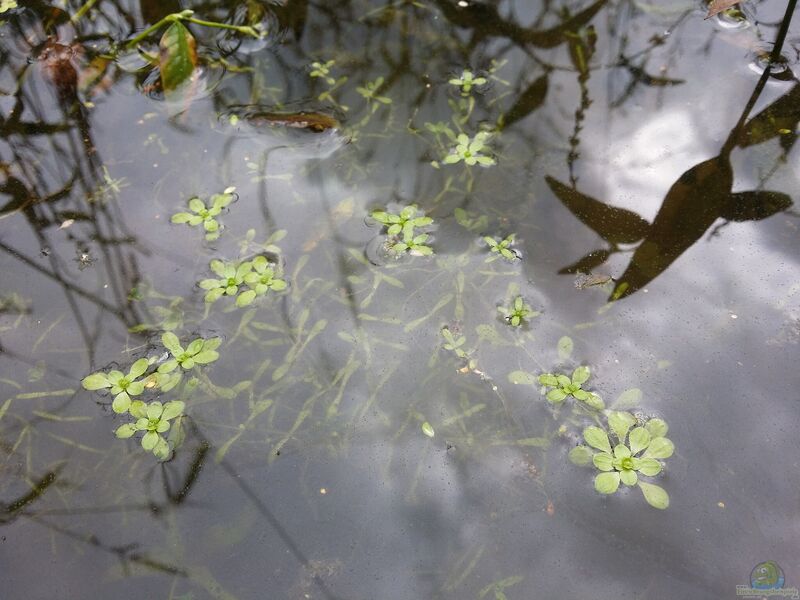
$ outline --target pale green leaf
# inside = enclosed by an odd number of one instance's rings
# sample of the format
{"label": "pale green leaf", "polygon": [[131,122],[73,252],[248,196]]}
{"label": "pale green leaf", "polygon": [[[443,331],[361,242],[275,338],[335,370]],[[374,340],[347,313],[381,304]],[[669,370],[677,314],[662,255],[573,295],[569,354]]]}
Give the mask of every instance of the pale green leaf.
{"label": "pale green leaf", "polygon": [[137,400],[131,403],[129,410],[129,412],[134,418],[139,419],[146,417],[146,404],[142,401]]}
{"label": "pale green leaf", "polygon": [[121,414],[127,412],[131,404],[131,399],[127,392],[122,392],[115,397],[112,403],[112,410],[116,413]]}
{"label": "pale green leaf", "polygon": [[170,351],[174,356],[178,356],[184,352],[183,348],[180,344],[178,337],[172,332],[166,332],[162,334],[162,343],[166,349]]}
{"label": "pale green leaf", "polygon": [[635,455],[646,448],[650,442],[650,433],[643,427],[635,427],[630,431],[629,438],[629,444],[631,452]]}
{"label": "pale green leaf", "polygon": [[171,452],[169,445],[163,438],[159,437],[152,451],[154,455],[157,459],[161,461],[165,461],[169,459]]}
{"label": "pale green leaf", "polygon": [[252,303],[255,299],[257,295],[254,290],[248,290],[239,294],[236,300],[236,307],[242,307],[247,306]]}
{"label": "pale green leaf", "polygon": [[173,214],[171,218],[171,222],[175,224],[181,224],[189,222],[193,217],[194,215],[184,212],[183,212]]}
{"label": "pale green leaf", "polygon": [[603,400],[596,394],[592,393],[588,393],[586,399],[582,401],[585,405],[595,410],[599,411],[604,409],[605,407]]}
{"label": "pale green leaf", "polygon": [[129,395],[136,396],[142,394],[145,388],[144,385],[144,381],[135,381],[128,384],[126,390]]}
{"label": "pale green leaf", "polygon": [[105,373],[100,372],[89,375],[82,380],[82,384],[84,388],[91,391],[111,387],[112,384]]}
{"label": "pale green leaf", "polygon": [[638,471],[647,476],[656,476],[661,472],[662,466],[660,462],[652,458],[643,458],[639,460]]}
{"label": "pale green leaf", "polygon": [[146,411],[146,415],[148,419],[152,420],[160,418],[162,414],[163,410],[163,406],[161,402],[155,401],[147,405]]}
{"label": "pale green leaf", "polygon": [[555,387],[559,385],[559,383],[555,375],[551,374],[543,374],[539,376],[538,380],[540,384],[551,387]]}
{"label": "pale green leaf", "polygon": [[211,338],[204,341],[203,350],[216,350],[220,346],[222,342],[222,338],[218,337],[214,338]]}
{"label": "pale green leaf", "polygon": [[637,422],[636,418],[631,413],[620,411],[611,411],[608,416],[608,425],[615,434],[620,442],[624,442],[629,431]]}
{"label": "pale green leaf", "polygon": [[584,383],[588,380],[590,375],[590,371],[589,367],[585,366],[579,366],[573,371],[571,384],[580,385]]}
{"label": "pale green leaf", "polygon": [[595,467],[602,471],[608,472],[613,470],[613,459],[611,455],[604,452],[593,454],[592,461]]}
{"label": "pale green leaf", "polygon": [[669,495],[664,489],[659,486],[639,481],[638,484],[647,502],[652,506],[658,509],[666,509],[669,505]]}
{"label": "pale green leaf", "polygon": [[519,370],[509,373],[508,378],[510,382],[514,384],[531,385],[535,385],[537,379],[533,374],[523,371]]}
{"label": "pale green leaf", "polygon": [[653,438],[663,437],[667,435],[668,430],[668,426],[666,422],[659,418],[652,418],[644,425],[649,432]]}
{"label": "pale green leaf", "polygon": [[433,438],[435,434],[434,430],[430,423],[426,421],[426,422],[422,423],[421,428],[423,433],[427,436]]}
{"label": "pale green leaf", "polygon": [[160,437],[157,433],[152,431],[148,431],[143,437],[141,441],[141,444],[144,449],[150,451],[154,448],[160,438]]}
{"label": "pale green leaf", "polygon": [[568,456],[571,462],[579,466],[586,466],[592,462],[593,454],[591,450],[586,446],[580,445],[571,449]]}
{"label": "pale green leaf", "polygon": [[565,361],[571,357],[573,351],[574,345],[572,338],[568,336],[564,336],[559,339],[557,347],[560,360]]}
{"label": "pale green leaf", "polygon": [[131,367],[127,376],[131,379],[135,379],[145,373],[150,364],[148,358],[141,358],[134,362]]}
{"label": "pale green leaf", "polygon": [[186,404],[182,401],[170,401],[165,404],[163,408],[163,412],[161,418],[165,420],[173,419],[183,413]]}
{"label": "pale green leaf", "polygon": [[601,428],[594,426],[589,426],[583,430],[583,436],[586,442],[592,447],[607,453],[610,455],[612,451],[607,433]]}
{"label": "pale green leaf", "polygon": [[630,457],[632,454],[631,450],[623,444],[619,444],[614,447],[614,457],[618,459]]}
{"label": "pale green leaf", "polygon": [[663,437],[657,437],[652,439],[643,455],[643,458],[665,459],[671,457],[674,451],[674,445],[671,440]]}
{"label": "pale green leaf", "polygon": [[219,353],[213,350],[204,350],[193,357],[194,362],[198,364],[207,364],[216,361],[219,357]]}
{"label": "pale green leaf", "polygon": [[642,397],[642,391],[638,388],[632,388],[622,392],[612,405],[614,409],[623,410],[635,408],[640,405]]}
{"label": "pale green leaf", "polygon": [[596,490],[603,494],[612,494],[617,491],[620,483],[620,475],[616,472],[605,472],[599,474],[595,477],[594,484]]}
{"label": "pale green leaf", "polygon": [[186,348],[184,352],[190,356],[193,356],[200,352],[200,351],[204,346],[204,340],[201,338],[193,340]]}
{"label": "pale green leaf", "polygon": [[131,438],[138,430],[133,424],[124,424],[118,428],[115,432],[116,437],[123,439]]}

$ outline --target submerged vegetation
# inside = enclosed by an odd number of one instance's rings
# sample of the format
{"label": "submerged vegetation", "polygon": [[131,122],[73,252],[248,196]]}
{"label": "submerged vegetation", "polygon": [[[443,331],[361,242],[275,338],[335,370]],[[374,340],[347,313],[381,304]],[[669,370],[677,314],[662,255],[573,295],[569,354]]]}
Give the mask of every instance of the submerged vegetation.
{"label": "submerged vegetation", "polygon": [[[132,399],[146,393],[169,393],[182,381],[182,372],[212,363],[220,358],[217,350],[222,342],[221,338],[196,338],[184,348],[176,334],[168,331],[162,334],[161,341],[167,352],[160,357],[153,355],[136,360],[131,366],[127,374],[115,369],[106,372],[97,372],[87,376],[82,381],[83,388],[92,391],[108,389],[113,396],[112,409],[117,414],[130,414],[137,421],[117,427],[116,434],[118,438],[129,438],[138,432],[146,432],[141,441],[142,447],[163,461],[168,460],[177,446],[178,434],[167,440],[160,436],[171,428],[169,421],[184,414],[185,402],[178,400],[170,401],[163,405],[160,401],[145,402]],[[197,380],[193,379],[178,392],[185,393],[197,385]],[[145,374],[154,366],[150,374]]]}
{"label": "submerged vegetation", "polygon": [[484,236],[483,240],[487,245],[491,253],[486,259],[486,262],[491,262],[501,257],[507,260],[512,261],[519,259],[520,257],[519,253],[512,247],[515,241],[515,234],[511,234],[502,239],[498,239],[492,236]]}
{"label": "submerged vegetation", "polygon": [[194,197],[188,201],[188,207],[191,212],[179,212],[172,215],[171,220],[172,223],[181,224],[185,223],[192,227],[197,226],[202,224],[206,233],[204,238],[208,241],[213,241],[218,239],[220,235],[220,225],[216,218],[235,198],[234,195],[235,187],[228,187],[220,194],[216,194],[211,197],[211,205],[207,206],[200,198]]}
{"label": "submerged vegetation", "polygon": [[551,388],[546,395],[547,400],[553,404],[561,404],[567,397],[571,396],[595,410],[601,410],[605,407],[603,401],[594,393],[584,390],[583,386],[590,377],[590,368],[585,366],[578,366],[572,373],[571,377],[564,374],[556,374],[548,373],[538,376],[538,382],[546,388]]}
{"label": "submerged vegetation", "polygon": [[433,219],[421,213],[415,204],[403,207],[398,214],[381,210],[374,210],[370,215],[373,220],[385,227],[387,237],[386,246],[392,253],[399,255],[407,253],[416,256],[427,256],[433,254],[433,248],[428,245],[430,237],[429,233],[419,233],[420,229],[429,228],[433,223]]}

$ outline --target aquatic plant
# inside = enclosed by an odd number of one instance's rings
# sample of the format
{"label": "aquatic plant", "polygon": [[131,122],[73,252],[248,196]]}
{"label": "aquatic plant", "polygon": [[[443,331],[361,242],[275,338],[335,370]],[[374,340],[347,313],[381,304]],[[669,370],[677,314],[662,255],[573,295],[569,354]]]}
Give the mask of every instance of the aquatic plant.
{"label": "aquatic plant", "polygon": [[530,318],[540,315],[540,311],[534,311],[530,306],[526,304],[521,296],[516,296],[510,306],[506,307],[504,306],[498,307],[498,311],[503,315],[504,320],[514,327],[519,327]]}
{"label": "aquatic plant", "polygon": [[477,77],[468,69],[464,69],[460,77],[451,78],[447,83],[460,87],[461,96],[466,96],[471,93],[473,86],[482,86],[487,83],[487,79],[481,76]]}
{"label": "aquatic plant", "polygon": [[424,215],[414,203],[402,208],[398,214],[382,210],[374,210],[371,214],[372,219],[385,226],[388,238],[387,245],[390,251],[396,254],[408,253],[417,256],[424,256],[433,254],[433,250],[427,243],[431,237],[426,233],[415,232],[417,227],[426,227],[433,224],[433,219]]}
{"label": "aquatic plant", "polygon": [[539,376],[537,381],[544,386],[553,388],[546,395],[547,400],[553,404],[560,404],[570,395],[592,409],[602,410],[605,406],[601,398],[594,393],[586,391],[582,387],[590,376],[590,369],[586,366],[579,366],[573,372],[571,378],[564,374],[555,374],[547,373]]}
{"label": "aquatic plant", "polygon": [[518,252],[511,247],[515,240],[515,234],[509,234],[506,238],[499,240],[491,236],[484,236],[483,239],[490,249],[491,255],[484,261],[488,263],[492,262],[501,257],[511,261],[515,260],[519,258]]}
{"label": "aquatic plant", "polygon": [[452,353],[463,362],[463,366],[459,368],[459,372],[464,373],[471,372],[485,378],[485,374],[478,370],[478,364],[477,359],[470,356],[475,352],[475,348],[468,350],[465,349],[466,337],[457,332],[455,334],[447,325],[441,329],[441,334],[444,339],[442,348]]}
{"label": "aquatic plant", "polygon": [[[211,270],[221,279],[208,278],[199,282],[199,287],[206,290],[205,301],[210,304],[215,302],[222,296],[236,296],[236,307],[242,307],[250,305],[258,296],[262,296],[271,290],[277,292],[286,289],[287,285],[286,281],[280,278],[277,264],[269,261],[265,255],[258,255],[250,261],[242,261],[238,263],[228,263],[218,260],[211,260],[210,265]],[[275,254],[279,254],[281,249],[269,244],[269,239],[265,246],[275,250]],[[245,286],[250,289],[241,290]]]}
{"label": "aquatic plant", "polygon": [[387,227],[386,233],[390,236],[396,236],[402,232],[404,235],[413,236],[415,227],[420,227],[427,226],[433,223],[433,219],[423,215],[415,203],[402,208],[399,213],[393,213],[381,210],[374,210],[371,214],[371,218]]}
{"label": "aquatic plant", "polygon": [[379,95],[378,90],[384,85],[384,77],[379,77],[371,82],[367,82],[362,86],[357,86],[356,90],[367,102],[370,107],[372,112],[375,112],[381,104],[387,105],[392,103],[392,99],[386,96]]}
{"label": "aquatic plant", "polygon": [[106,373],[101,371],[90,374],[81,380],[82,386],[89,391],[108,389],[113,396],[112,411],[122,414],[129,411],[133,401],[131,397],[139,396],[148,389],[156,388],[163,392],[171,391],[181,379],[180,373],[171,374],[179,365],[185,370],[193,368],[196,364],[201,365],[210,363],[218,359],[219,355],[216,351],[221,342],[220,338],[205,339],[201,338],[195,339],[184,349],[176,335],[170,331],[162,334],[162,343],[172,357],[160,365],[155,372],[143,377],[152,364],[156,363],[155,357],[138,359],[131,366],[126,374],[119,370],[113,369]]}
{"label": "aquatic plant", "polygon": [[179,366],[185,370],[191,369],[196,365],[203,365],[216,361],[219,357],[217,349],[221,343],[221,338],[214,338],[208,339],[198,338],[189,343],[185,349],[181,345],[177,336],[171,332],[165,332],[162,336],[162,343],[172,357],[158,367],[158,372],[162,374],[172,372]]}
{"label": "aquatic plant", "polygon": [[216,301],[224,295],[231,296],[236,296],[239,292],[240,288],[244,283],[244,278],[252,269],[252,263],[247,261],[239,263],[227,263],[216,259],[209,262],[209,267],[213,273],[219,276],[219,279],[208,278],[199,282],[199,287],[208,291],[205,295],[205,303],[212,303]]}
{"label": "aquatic plant", "polygon": [[407,252],[414,256],[425,256],[433,254],[433,249],[425,243],[429,240],[429,234],[423,233],[413,237],[404,234],[402,241],[396,242],[390,246],[391,251],[396,254],[401,254]]}
{"label": "aquatic plant", "polygon": [[316,61],[311,63],[309,75],[313,78],[317,78],[323,81],[329,86],[328,90],[322,92],[318,97],[319,102],[325,102],[327,101],[332,103],[342,110],[348,111],[350,107],[339,104],[333,96],[333,92],[340,88],[349,79],[345,76],[335,79],[331,74],[331,68],[336,64],[334,59],[323,63]]}
{"label": "aquatic plant", "polygon": [[328,85],[332,85],[336,84],[336,80],[330,74],[330,70],[333,65],[335,65],[335,60],[330,60],[324,63],[316,61],[311,63],[311,69],[309,73],[310,77],[315,78],[319,78],[325,81]]}
{"label": "aquatic plant", "polygon": [[188,205],[190,212],[179,212],[172,215],[171,220],[172,223],[180,224],[185,223],[193,227],[202,224],[206,232],[205,239],[209,241],[213,241],[219,238],[220,232],[219,233],[220,226],[216,218],[222,211],[226,207],[235,199],[234,192],[236,187],[228,187],[220,194],[214,194],[210,200],[212,205],[208,206],[199,198],[195,197],[188,201]]}
{"label": "aquatic plant", "polygon": [[127,412],[132,403],[131,396],[141,395],[145,388],[145,382],[138,379],[147,371],[150,364],[148,358],[140,358],[132,364],[127,375],[118,370],[112,370],[107,373],[99,372],[88,375],[82,380],[82,384],[85,389],[92,391],[109,388],[114,397],[112,405],[113,412],[122,413]]}
{"label": "aquatic plant", "polygon": [[[669,494],[658,485],[641,481],[640,476],[654,477],[662,471],[663,466],[661,460],[669,458],[674,453],[674,443],[665,437],[668,430],[666,422],[658,418],[651,418],[642,424],[633,414],[622,411],[610,411],[607,417],[608,430],[595,426],[586,427],[583,431],[583,437],[588,446],[580,445],[571,450],[569,456],[572,462],[579,465],[587,465],[591,462],[601,472],[595,477],[594,486],[598,492],[608,495],[615,493],[621,482],[629,487],[638,486],[641,490],[646,501],[655,508],[664,509],[669,506]],[[600,450],[596,454],[590,448]]]}
{"label": "aquatic plant", "polygon": [[445,341],[442,347],[446,350],[453,352],[458,358],[466,358],[468,355],[466,351],[462,348],[466,342],[466,336],[460,335],[457,339],[448,327],[443,327],[441,333]]}
{"label": "aquatic plant", "polygon": [[244,292],[237,299],[237,306],[246,306],[253,302],[257,296],[265,295],[270,290],[278,292],[286,289],[287,283],[282,279],[278,278],[276,271],[277,266],[268,261],[266,257],[259,255],[251,261],[253,270],[247,273],[244,277],[244,281],[251,289]]}
{"label": "aquatic plant", "polygon": [[477,164],[484,166],[491,166],[496,164],[496,160],[490,156],[481,153],[487,149],[486,143],[492,136],[491,132],[481,131],[471,138],[465,134],[459,134],[456,139],[457,145],[443,158],[443,162],[447,164],[455,164],[462,161],[469,166]]}
{"label": "aquatic plant", "polygon": [[155,401],[148,404],[141,401],[136,401],[130,405],[130,415],[137,419],[134,423],[122,424],[115,432],[118,438],[127,439],[139,432],[145,432],[141,440],[142,448],[153,453],[160,460],[165,460],[169,458],[172,450],[168,441],[161,436],[171,428],[170,421],[182,415],[186,404],[182,401],[170,401],[165,404]]}
{"label": "aquatic plant", "polygon": [[456,208],[454,211],[454,216],[458,224],[469,231],[476,232],[485,230],[488,226],[488,216],[479,214],[473,212],[469,212],[461,208]]}

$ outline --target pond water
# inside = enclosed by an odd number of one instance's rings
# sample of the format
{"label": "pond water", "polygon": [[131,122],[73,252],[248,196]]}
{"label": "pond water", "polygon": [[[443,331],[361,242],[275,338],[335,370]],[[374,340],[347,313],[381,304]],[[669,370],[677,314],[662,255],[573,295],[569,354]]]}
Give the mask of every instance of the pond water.
{"label": "pond water", "polygon": [[[703,2],[622,0],[394,1],[176,2],[0,2],[0,377],[0,579],[3,598],[324,599],[727,599],[759,582],[772,594],[800,586],[800,410],[800,249],[797,211],[800,19],[784,31],[780,61],[764,72],[787,9],[785,0],[753,2],[706,20]],[[610,443],[633,449],[635,462],[606,458],[589,426],[612,432],[626,411],[638,421]],[[259,31],[220,30],[214,23],[254,25]],[[623,478],[616,493],[600,493],[601,482]],[[162,18],[187,9],[180,28]],[[175,223],[172,215],[188,212],[197,218]]]}

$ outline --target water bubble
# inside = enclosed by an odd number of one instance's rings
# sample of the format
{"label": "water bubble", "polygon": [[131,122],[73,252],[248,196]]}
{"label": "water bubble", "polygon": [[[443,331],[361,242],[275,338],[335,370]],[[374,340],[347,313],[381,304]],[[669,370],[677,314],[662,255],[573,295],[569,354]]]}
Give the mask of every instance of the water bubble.
{"label": "water bubble", "polygon": [[754,20],[754,16],[748,8],[741,5],[736,6],[719,13],[710,19],[713,22],[720,28],[728,30],[740,30],[750,28]]}
{"label": "water bubble", "polygon": [[384,266],[392,261],[396,258],[388,246],[386,237],[382,235],[378,235],[371,239],[365,248],[365,254],[370,263],[376,266]]}
{"label": "water bubble", "polygon": [[772,44],[762,43],[755,47],[748,55],[748,67],[752,71],[760,76],[771,62],[770,77],[774,79],[785,81],[793,80],[794,76],[788,59],[785,55],[781,54],[775,61],[771,61]]}

